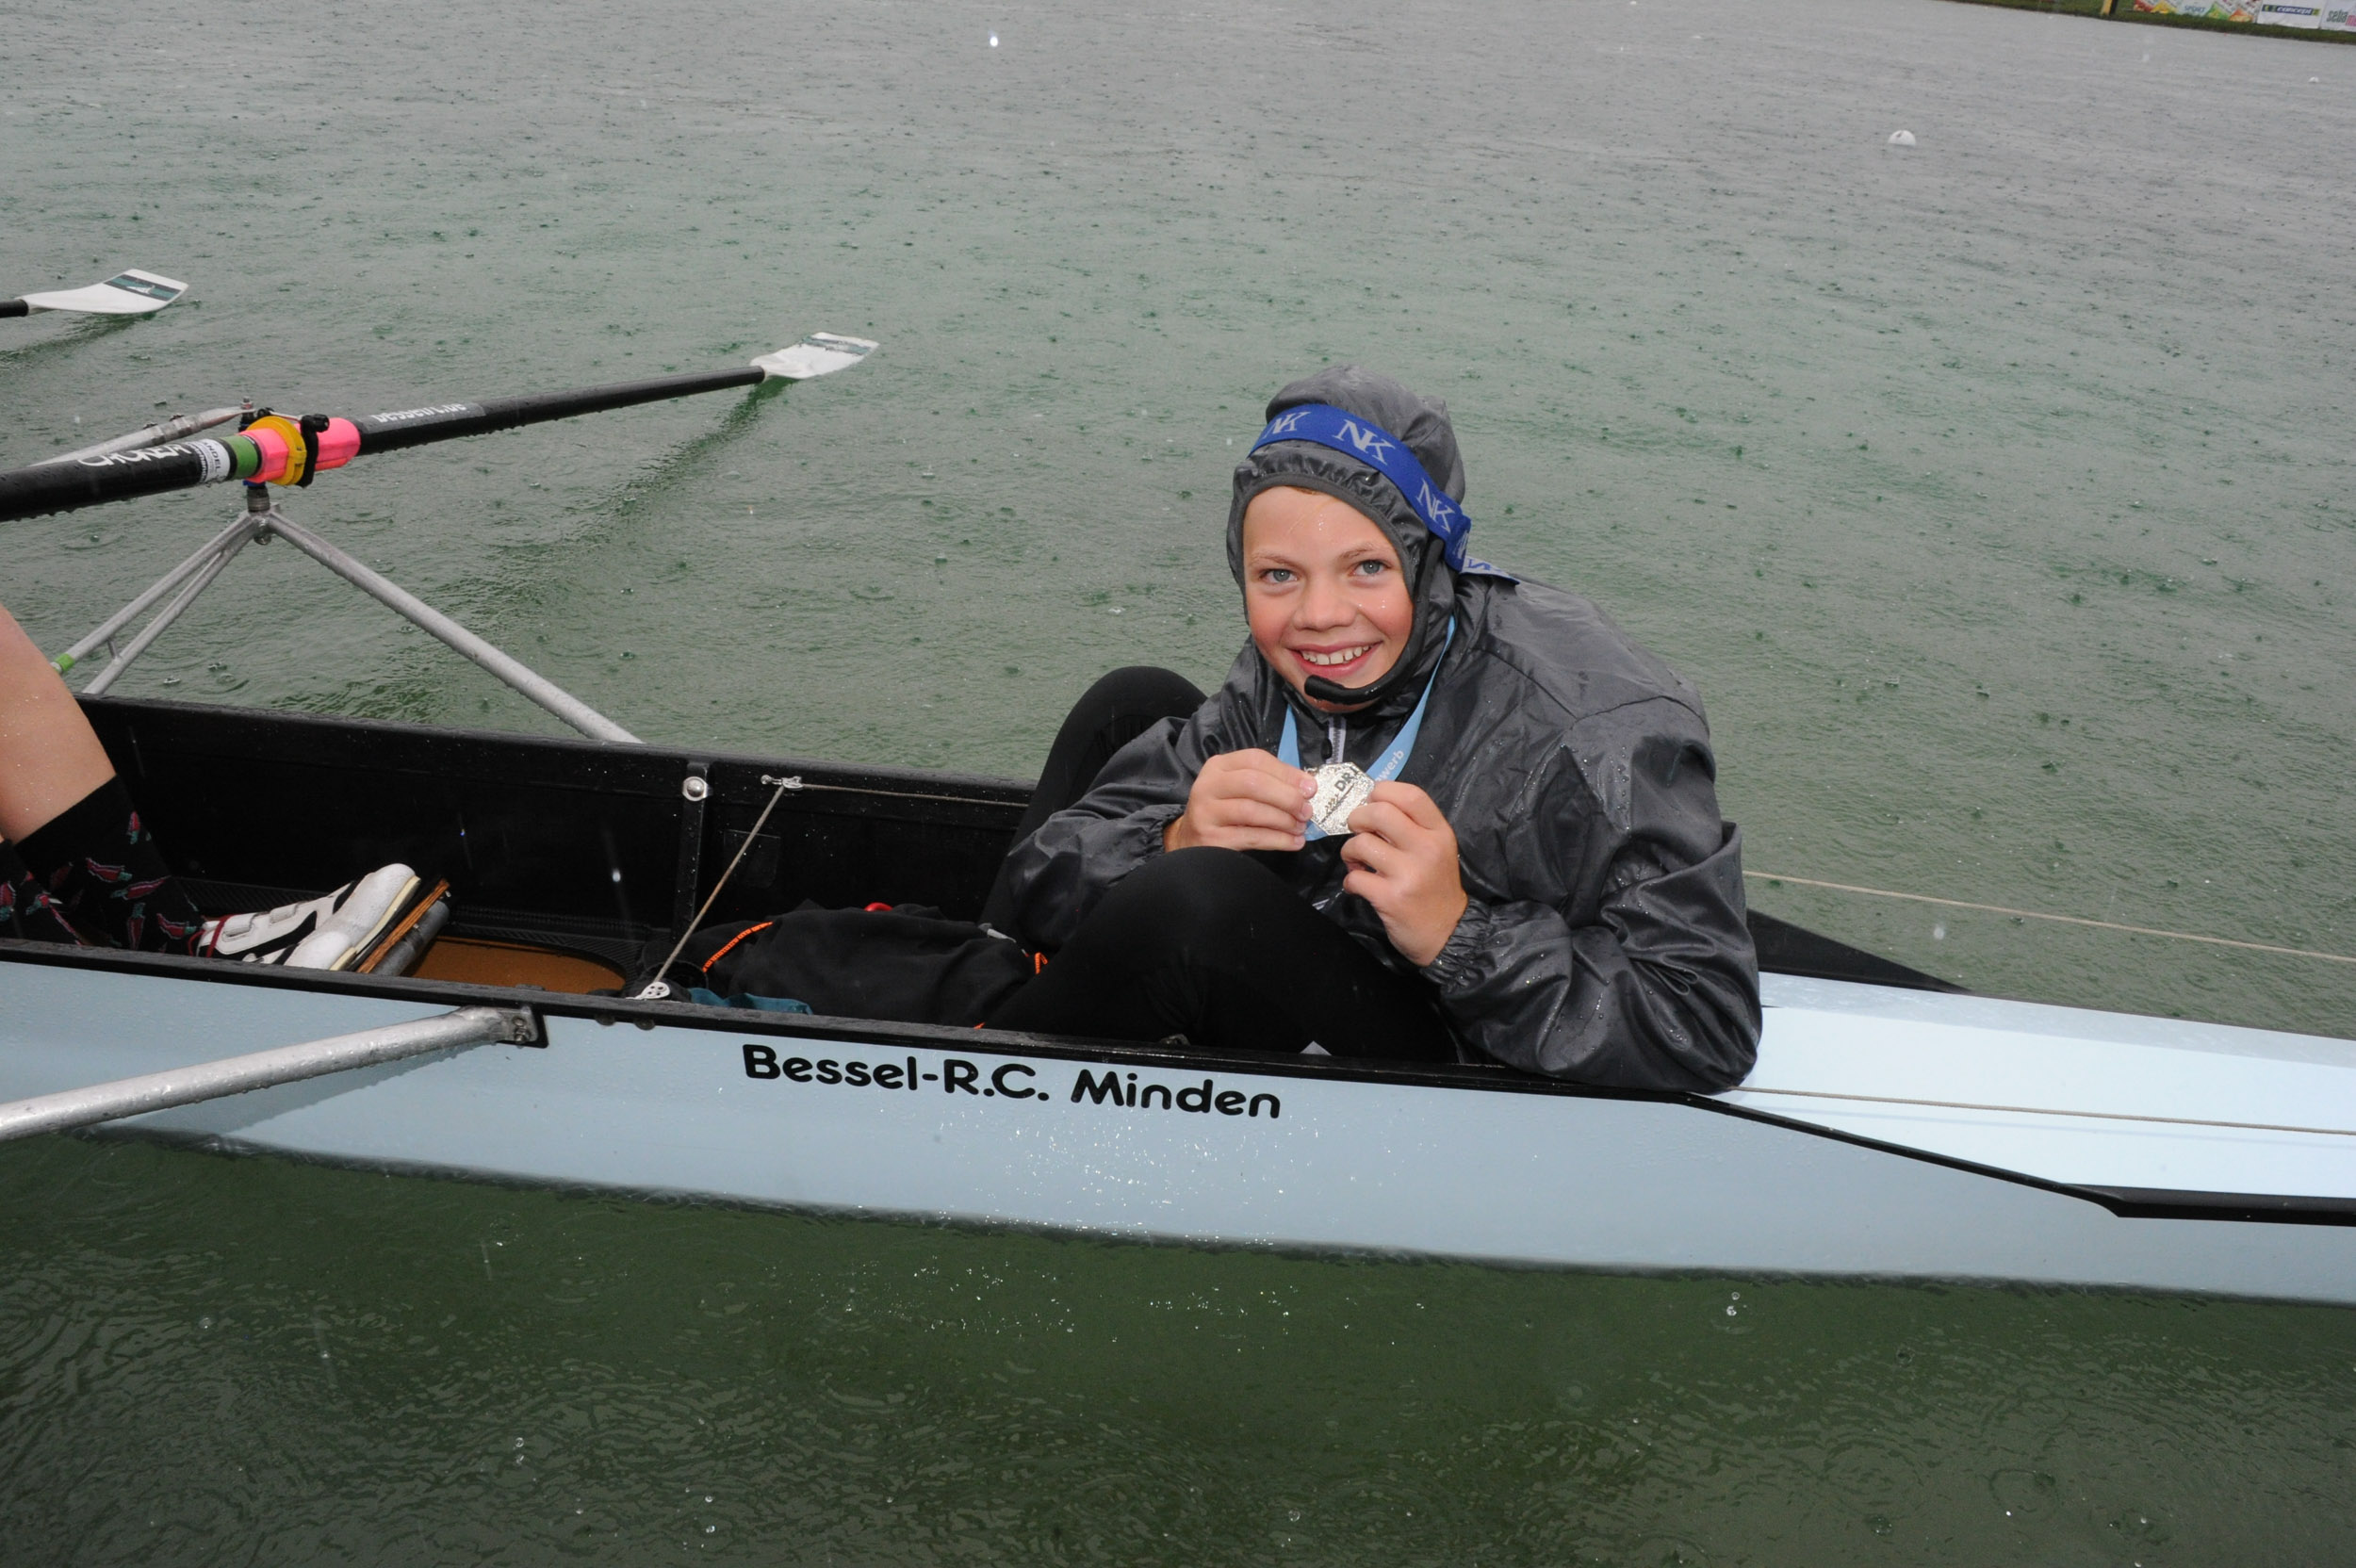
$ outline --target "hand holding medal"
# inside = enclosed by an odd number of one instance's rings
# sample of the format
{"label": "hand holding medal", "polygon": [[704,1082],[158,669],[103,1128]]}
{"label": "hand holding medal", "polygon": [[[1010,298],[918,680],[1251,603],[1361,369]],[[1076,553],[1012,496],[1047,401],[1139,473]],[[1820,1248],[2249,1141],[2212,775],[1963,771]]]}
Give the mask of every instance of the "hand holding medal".
{"label": "hand holding medal", "polygon": [[1366,899],[1380,918],[1393,948],[1418,967],[1432,964],[1453,933],[1469,903],[1461,879],[1457,841],[1447,818],[1428,793],[1415,785],[1390,781],[1372,784],[1369,797],[1349,814],[1350,836],[1340,854],[1349,870],[1343,885],[1346,891]]}
{"label": "hand holding medal", "polygon": [[1311,776],[1260,749],[1219,754],[1208,760],[1191,786],[1185,812],[1163,831],[1166,850],[1203,846],[1245,850],[1288,851],[1301,848],[1315,786]]}
{"label": "hand holding medal", "polygon": [[1301,848],[1311,821],[1331,836],[1348,835],[1340,855],[1348,870],[1343,889],[1372,905],[1394,948],[1418,967],[1433,961],[1467,907],[1453,831],[1436,803],[1416,785],[1376,780],[1346,762],[1306,773],[1257,749],[1212,757],[1195,779],[1185,813],[1165,829],[1164,844],[1170,852],[1197,846],[1286,851]]}

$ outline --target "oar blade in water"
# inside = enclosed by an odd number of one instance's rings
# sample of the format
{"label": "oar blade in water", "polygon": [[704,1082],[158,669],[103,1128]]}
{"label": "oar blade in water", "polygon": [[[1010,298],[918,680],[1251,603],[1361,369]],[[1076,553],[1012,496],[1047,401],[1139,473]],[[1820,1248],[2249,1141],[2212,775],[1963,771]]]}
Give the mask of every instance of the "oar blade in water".
{"label": "oar blade in water", "polygon": [[25,295],[25,302],[30,309],[106,315],[147,314],[161,310],[184,295],[188,285],[139,270],[128,270],[114,278],[81,288]]}
{"label": "oar blade in water", "polygon": [[750,362],[772,377],[797,382],[821,376],[859,363],[880,345],[875,341],[825,333],[814,333],[796,345],[755,359]]}

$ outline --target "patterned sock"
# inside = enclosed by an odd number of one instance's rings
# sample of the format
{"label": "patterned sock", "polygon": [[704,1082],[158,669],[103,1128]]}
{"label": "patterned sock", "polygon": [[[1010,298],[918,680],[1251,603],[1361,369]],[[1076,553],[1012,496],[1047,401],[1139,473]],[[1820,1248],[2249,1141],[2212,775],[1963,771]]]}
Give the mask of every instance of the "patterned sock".
{"label": "patterned sock", "polygon": [[76,932],[11,844],[0,841],[0,939],[6,939],[85,945]]}
{"label": "patterned sock", "polygon": [[60,911],[63,923],[85,945],[109,945],[147,952],[193,953],[203,918],[163,861],[120,778],[111,779],[16,845],[47,899]]}

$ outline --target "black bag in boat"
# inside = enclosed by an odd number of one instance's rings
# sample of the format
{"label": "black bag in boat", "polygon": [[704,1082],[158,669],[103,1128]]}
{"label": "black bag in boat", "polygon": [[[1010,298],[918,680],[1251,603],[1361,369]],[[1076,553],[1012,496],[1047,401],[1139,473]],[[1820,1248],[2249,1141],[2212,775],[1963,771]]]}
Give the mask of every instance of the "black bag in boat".
{"label": "black bag in boat", "polygon": [[[699,930],[664,976],[679,1000],[699,989],[750,1006],[790,998],[823,1015],[968,1027],[984,1021],[1035,973],[1034,957],[1011,939],[972,922],[944,919],[933,908],[912,905],[827,910],[807,902],[797,909],[765,920]],[[668,942],[648,956],[658,963]]]}

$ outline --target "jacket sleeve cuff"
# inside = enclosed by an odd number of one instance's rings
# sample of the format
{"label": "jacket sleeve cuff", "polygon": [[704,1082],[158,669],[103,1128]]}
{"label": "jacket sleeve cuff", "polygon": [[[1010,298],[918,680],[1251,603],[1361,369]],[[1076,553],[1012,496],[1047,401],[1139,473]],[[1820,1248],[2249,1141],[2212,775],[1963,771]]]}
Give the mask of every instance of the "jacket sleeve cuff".
{"label": "jacket sleeve cuff", "polygon": [[1164,853],[1166,847],[1166,834],[1169,826],[1184,814],[1186,806],[1180,803],[1153,806],[1133,813],[1129,820],[1131,826],[1141,834],[1141,841],[1133,846],[1136,864]]}
{"label": "jacket sleeve cuff", "polygon": [[1484,965],[1494,916],[1489,906],[1479,899],[1468,898],[1465,910],[1438,955],[1422,971],[1439,988],[1444,997],[1461,994],[1478,985]]}

